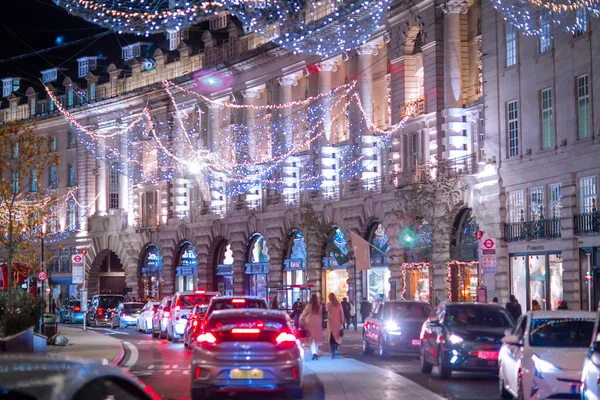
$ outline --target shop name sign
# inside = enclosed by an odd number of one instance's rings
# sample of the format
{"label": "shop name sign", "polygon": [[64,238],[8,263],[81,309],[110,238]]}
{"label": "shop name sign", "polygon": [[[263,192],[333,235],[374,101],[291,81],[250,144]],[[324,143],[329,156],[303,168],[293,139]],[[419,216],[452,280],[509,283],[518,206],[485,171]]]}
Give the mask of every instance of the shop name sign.
{"label": "shop name sign", "polygon": [[285,266],[284,270],[287,271],[305,270],[305,261],[301,259],[286,259],[285,261],[284,259]]}
{"label": "shop name sign", "polygon": [[530,251],[537,251],[544,250],[545,248],[545,246],[541,245],[527,245],[527,250]]}
{"label": "shop name sign", "polygon": [[245,264],[245,274],[268,274],[269,272],[268,263],[249,263]]}
{"label": "shop name sign", "polygon": [[176,276],[193,276],[197,274],[197,270],[195,266],[180,266],[176,268]]}
{"label": "shop name sign", "polygon": [[233,266],[229,264],[219,264],[221,265],[217,265],[217,271],[216,275],[219,276],[228,276],[233,274]]}

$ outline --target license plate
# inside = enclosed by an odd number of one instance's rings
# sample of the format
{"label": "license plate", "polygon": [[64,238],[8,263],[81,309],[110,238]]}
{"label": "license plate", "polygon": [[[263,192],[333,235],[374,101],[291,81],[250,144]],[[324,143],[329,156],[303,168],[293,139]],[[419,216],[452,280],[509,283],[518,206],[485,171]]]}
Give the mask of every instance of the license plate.
{"label": "license plate", "polygon": [[499,352],[497,351],[479,351],[478,354],[478,358],[482,359],[491,360],[497,360],[499,355]]}
{"label": "license plate", "polygon": [[230,379],[263,379],[264,377],[264,373],[263,371],[258,369],[246,370],[245,370],[234,369],[230,371]]}
{"label": "license plate", "polygon": [[413,339],[412,341],[412,345],[420,346],[421,344],[421,340],[419,339]]}
{"label": "license plate", "polygon": [[133,314],[134,319],[135,318],[139,317],[139,314]]}

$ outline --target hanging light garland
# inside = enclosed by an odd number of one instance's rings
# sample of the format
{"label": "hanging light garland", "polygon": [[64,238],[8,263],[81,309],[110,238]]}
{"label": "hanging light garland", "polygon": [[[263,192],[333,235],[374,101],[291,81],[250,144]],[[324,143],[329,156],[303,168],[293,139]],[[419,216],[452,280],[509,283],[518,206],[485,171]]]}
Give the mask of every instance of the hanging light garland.
{"label": "hanging light garland", "polygon": [[405,296],[406,290],[406,280],[407,270],[427,270],[429,277],[429,297],[431,300],[431,295],[433,292],[434,287],[433,286],[433,278],[431,275],[430,263],[426,262],[418,262],[414,263],[402,263],[401,266],[402,280],[401,299],[406,300]]}
{"label": "hanging light garland", "polygon": [[562,31],[574,34],[579,31],[587,31],[590,22],[589,18],[600,16],[600,0],[557,0],[553,1],[531,0],[493,0],[492,2],[495,8],[502,13],[505,20],[517,28],[521,34],[528,36],[535,36],[546,39],[552,39],[555,31]]}
{"label": "hanging light garland", "polygon": [[351,50],[367,41],[378,27],[392,0],[351,0],[339,1],[274,0],[259,2],[244,0],[225,0],[226,6],[249,30],[253,30],[277,44],[295,53],[303,53],[320,55],[325,57]]}

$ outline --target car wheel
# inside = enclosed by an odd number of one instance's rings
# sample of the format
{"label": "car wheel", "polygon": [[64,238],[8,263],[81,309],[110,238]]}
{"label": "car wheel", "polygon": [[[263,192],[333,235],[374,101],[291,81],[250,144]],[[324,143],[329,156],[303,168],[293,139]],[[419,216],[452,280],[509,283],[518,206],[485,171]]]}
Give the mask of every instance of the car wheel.
{"label": "car wheel", "polygon": [[445,364],[444,366],[443,353],[443,352],[440,347],[438,350],[438,374],[440,379],[447,379],[451,378],[452,372]]}
{"label": "car wheel", "polygon": [[158,338],[159,336],[159,332],[154,330],[154,328],[152,328],[151,331],[152,338]]}
{"label": "car wheel", "polygon": [[365,335],[363,333],[362,344],[363,354],[366,355],[371,355],[373,354],[373,350],[370,346],[367,340]]}
{"label": "car wheel", "polygon": [[167,334],[165,330],[164,333],[161,329],[159,332],[159,338],[161,339],[165,339],[167,338]]}
{"label": "car wheel", "polygon": [[421,372],[429,374],[432,372],[433,366],[432,364],[426,361],[425,354],[425,350],[424,346],[421,346],[420,357],[420,368]]}
{"label": "car wheel", "polygon": [[523,400],[525,399],[524,392],[522,377],[520,372],[519,371],[518,385],[517,400]]}
{"label": "car wheel", "polygon": [[512,395],[506,390],[504,378],[503,378],[502,374],[499,374],[499,387],[500,395],[502,399],[512,399]]}
{"label": "car wheel", "polygon": [[180,337],[181,336],[179,336],[175,333],[173,333],[172,336],[172,342],[175,343],[179,343]]}
{"label": "car wheel", "polygon": [[388,350],[387,352],[384,345],[384,341],[382,337],[379,338],[378,354],[380,358],[388,358],[389,356]]}
{"label": "car wheel", "polygon": [[301,387],[297,388],[294,388],[289,390],[287,394],[287,397],[291,399],[302,399],[304,396],[304,389]]}

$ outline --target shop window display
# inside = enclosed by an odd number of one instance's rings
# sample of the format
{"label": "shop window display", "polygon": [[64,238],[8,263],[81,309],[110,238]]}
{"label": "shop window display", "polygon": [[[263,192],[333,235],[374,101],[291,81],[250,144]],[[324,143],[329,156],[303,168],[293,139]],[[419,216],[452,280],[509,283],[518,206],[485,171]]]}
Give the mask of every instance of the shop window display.
{"label": "shop window display", "polygon": [[532,255],[528,257],[529,259],[529,284],[530,302],[536,300],[540,305],[543,310],[547,310],[547,294],[546,290],[547,284],[546,280],[547,270],[544,256],[536,255]]}
{"label": "shop window display", "polygon": [[561,255],[552,254],[549,255],[550,277],[550,295],[551,309],[553,310],[557,309],[559,304],[563,299],[563,270],[562,259]]}
{"label": "shop window display", "polygon": [[266,298],[267,296],[268,276],[268,269],[269,257],[266,239],[261,235],[255,235],[250,242],[250,246],[248,257],[248,261],[245,266],[246,294]]}
{"label": "shop window display", "polygon": [[348,272],[344,269],[337,269],[333,270],[329,270],[325,272],[326,277],[326,294],[333,293],[340,299],[344,297],[348,297],[349,287],[348,282],[349,276]]}
{"label": "shop window display", "polygon": [[531,309],[531,302],[534,300],[538,302],[543,310],[556,310],[559,304],[563,299],[563,271],[562,258],[560,254],[552,254],[542,253],[539,254],[514,255],[510,257],[511,283],[511,293],[513,293],[524,310]]}
{"label": "shop window display", "polygon": [[525,257],[519,257],[511,257],[511,275],[512,283],[511,292],[516,298],[518,302],[522,305],[523,311],[525,311],[527,302],[527,287],[526,266]]}

